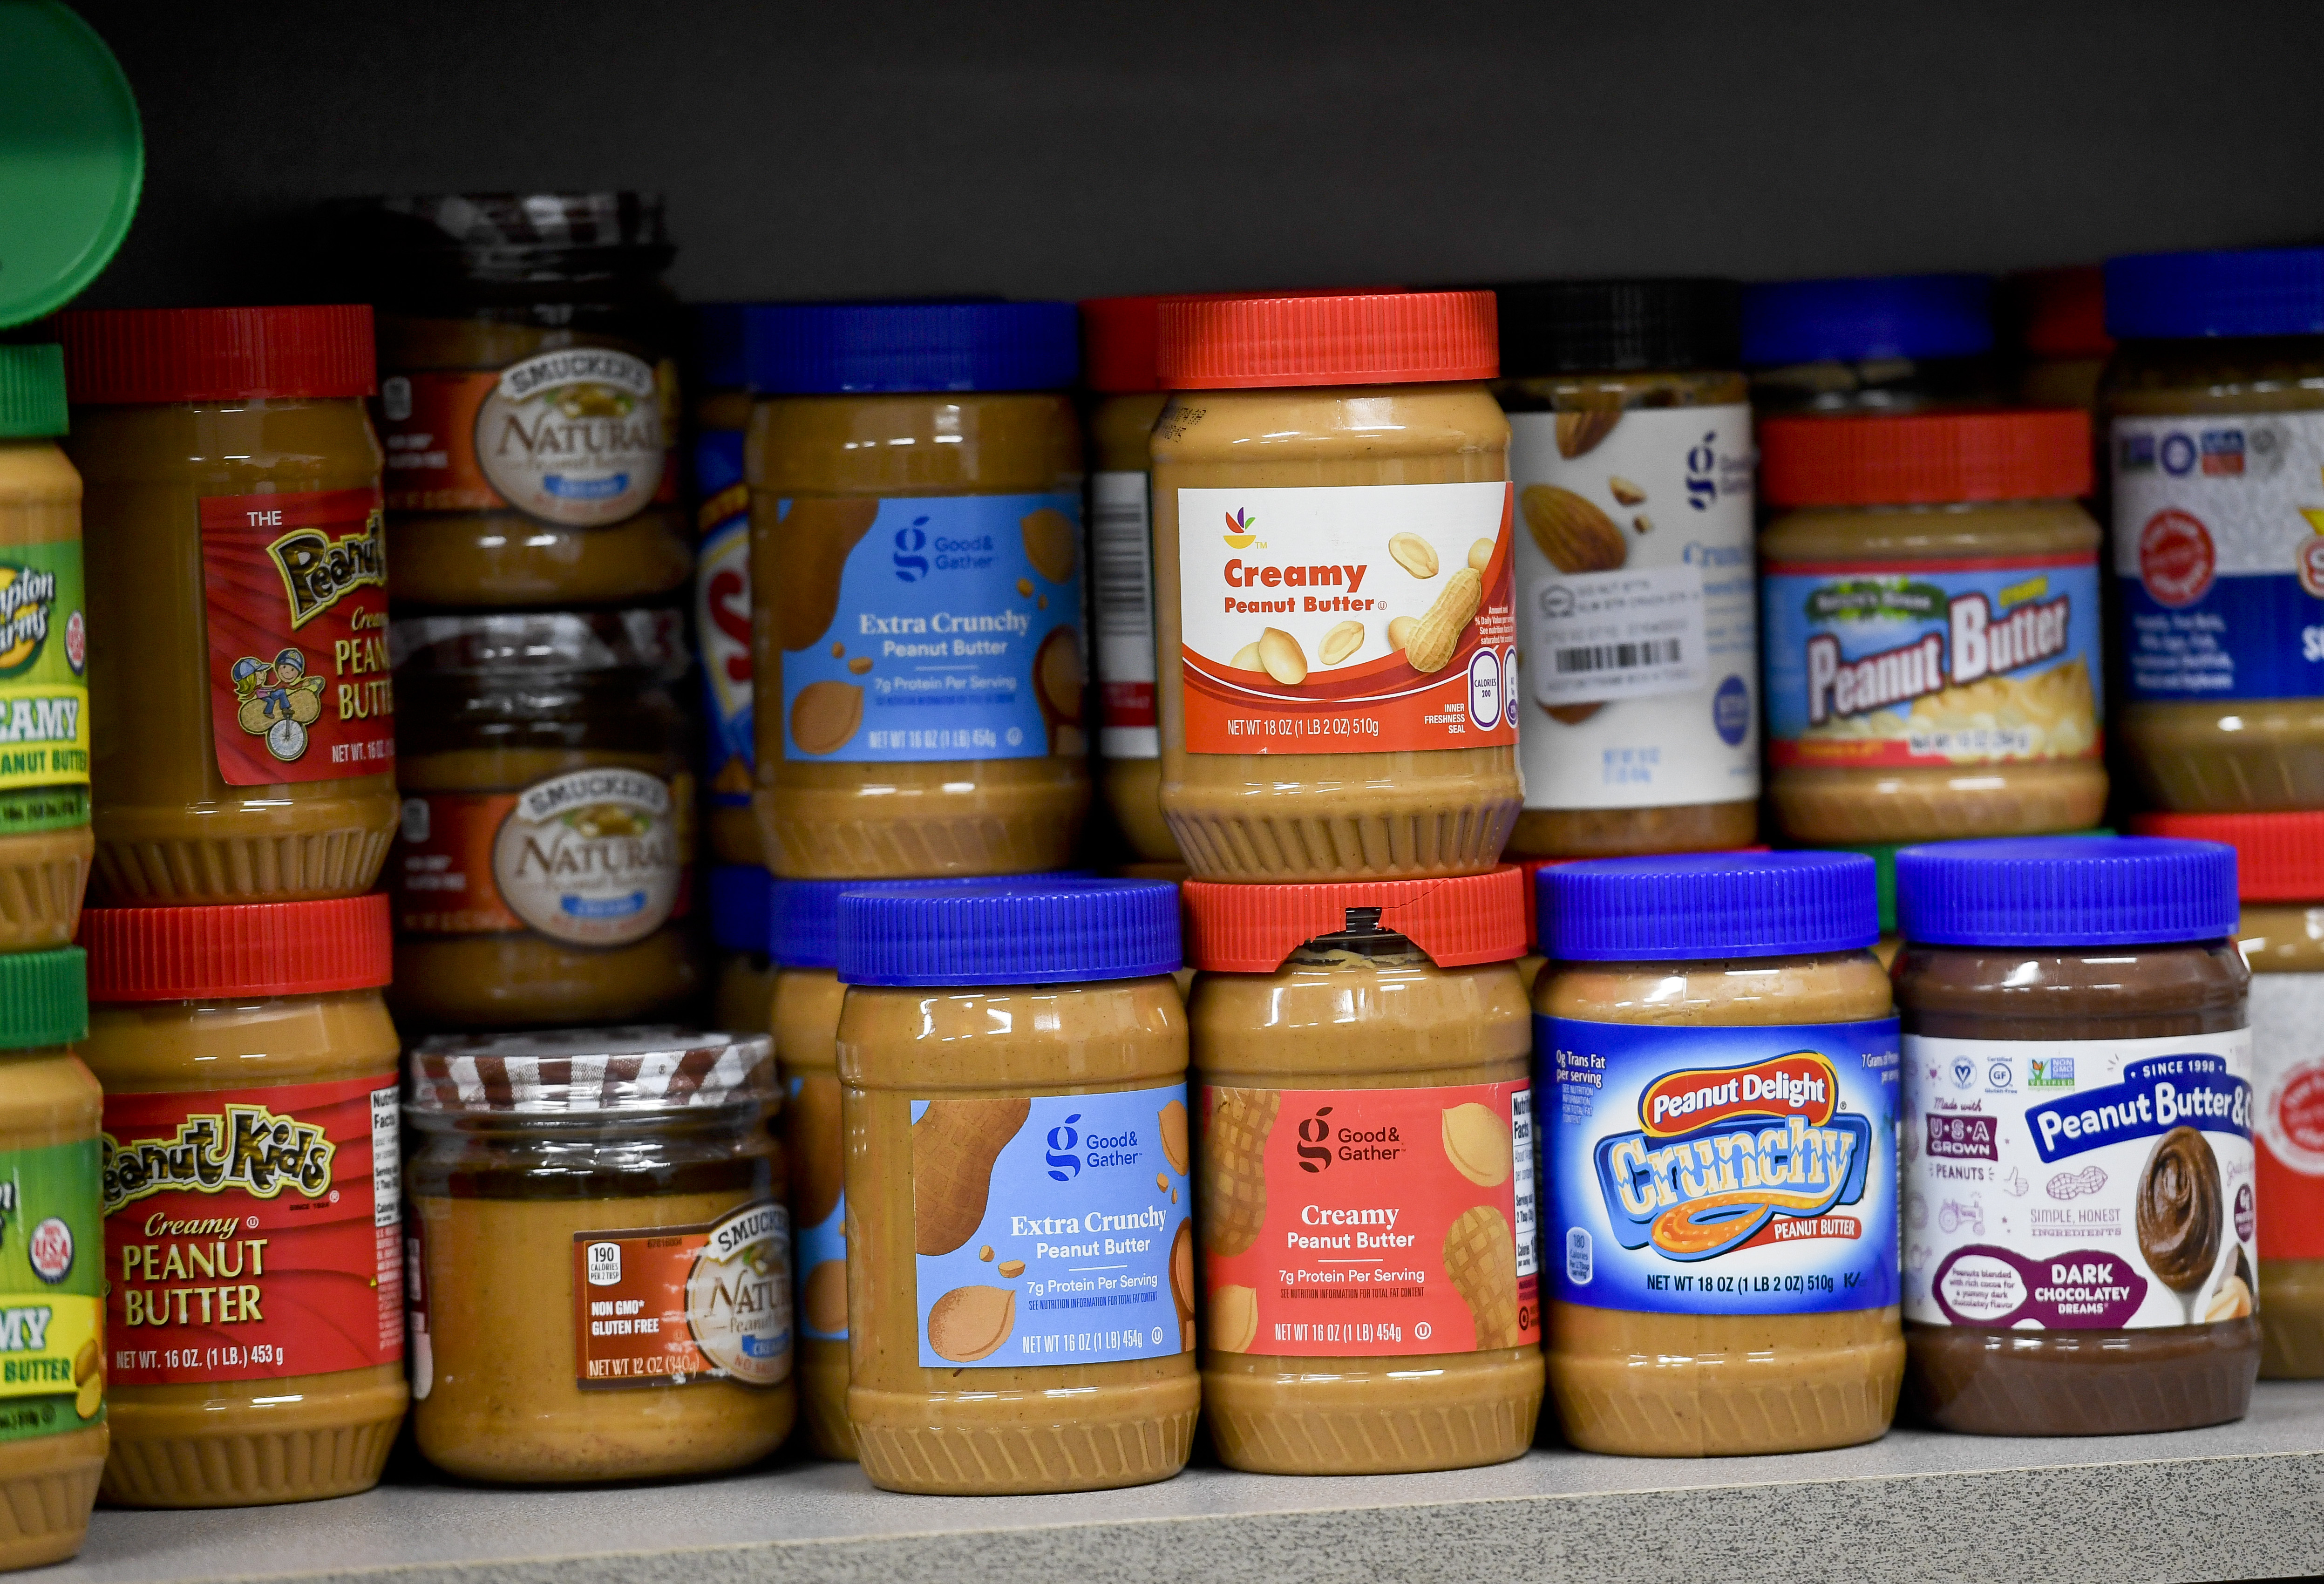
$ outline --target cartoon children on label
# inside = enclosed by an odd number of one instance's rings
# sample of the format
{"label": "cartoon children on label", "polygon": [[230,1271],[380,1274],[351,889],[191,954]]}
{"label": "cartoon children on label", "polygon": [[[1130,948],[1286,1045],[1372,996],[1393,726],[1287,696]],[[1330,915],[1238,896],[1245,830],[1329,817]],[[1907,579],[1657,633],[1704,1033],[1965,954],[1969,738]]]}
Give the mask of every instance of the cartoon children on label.
{"label": "cartoon children on label", "polygon": [[270,664],[247,656],[236,659],[231,669],[232,679],[240,701],[237,721],[245,732],[262,737],[271,755],[285,762],[295,761],[305,752],[309,741],[307,727],[320,717],[323,678],[308,676],[304,654],[296,647],[282,649]]}

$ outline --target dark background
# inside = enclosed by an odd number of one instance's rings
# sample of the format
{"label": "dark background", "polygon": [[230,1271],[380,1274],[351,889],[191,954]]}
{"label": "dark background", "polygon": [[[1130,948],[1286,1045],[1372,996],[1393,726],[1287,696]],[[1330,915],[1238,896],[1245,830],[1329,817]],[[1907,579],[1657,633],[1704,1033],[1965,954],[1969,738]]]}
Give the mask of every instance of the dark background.
{"label": "dark background", "polygon": [[2137,249],[2268,243],[2323,235],[2324,5],[2157,4],[1471,3],[936,4],[884,0],[748,4],[742,0],[84,1],[80,8],[118,52],[143,105],[150,157],[143,213],[91,305],[240,303],[300,295],[299,236],[284,217],[323,196],[395,190],[624,185],[664,190],[679,253],[672,283],[688,299],[993,292],[1028,296],[1336,283],[1420,283],[1589,272],[1722,272],[1750,278],[2062,263]]}

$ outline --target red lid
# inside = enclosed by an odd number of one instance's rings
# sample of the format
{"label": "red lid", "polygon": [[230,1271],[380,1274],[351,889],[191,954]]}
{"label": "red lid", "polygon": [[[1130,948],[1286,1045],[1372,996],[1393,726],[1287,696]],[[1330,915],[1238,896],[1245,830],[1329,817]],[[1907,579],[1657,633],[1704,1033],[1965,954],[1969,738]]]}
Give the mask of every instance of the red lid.
{"label": "red lid", "polygon": [[2080,410],[1990,410],[1872,415],[1774,417],[1758,425],[1761,500],[1777,507],[1905,504],[2071,498],[2086,493],[2092,483],[2089,416]]}
{"label": "red lid", "polygon": [[1165,299],[1157,295],[1087,299],[1079,304],[1082,320],[1084,384],[1092,391],[1105,393],[1154,392],[1162,389],[1155,370],[1158,309]]}
{"label": "red lid", "polygon": [[1379,907],[1379,926],[1411,938],[1440,968],[1515,960],[1526,950],[1526,876],[1517,866],[1506,864],[1484,874],[1447,879],[1256,885],[1190,880],[1180,888],[1187,923],[1188,959],[1199,969],[1241,972],[1273,972],[1302,943],[1342,931],[1350,907]]}
{"label": "red lid", "polygon": [[2104,272],[2099,266],[2087,265],[2029,272],[2009,281],[2024,317],[2023,345],[2028,352],[2043,358],[2090,358],[2109,355],[2115,344],[2105,329]]}
{"label": "red lid", "polygon": [[374,394],[376,383],[372,309],[367,304],[300,307],[68,311],[55,320],[66,358],[68,395],[73,404],[122,404],[269,398],[354,398]]}
{"label": "red lid", "polygon": [[1182,390],[1475,381],[1495,378],[1499,372],[1496,298],[1490,290],[1233,296],[1166,299],[1160,303],[1156,366],[1162,388]]}
{"label": "red lid", "polygon": [[2245,901],[2324,902],[2324,812],[2222,815],[2150,813],[2133,816],[2133,831],[2140,834],[2218,842],[2236,848],[2238,861],[2238,894]]}
{"label": "red lid", "polygon": [[339,898],[254,905],[85,909],[78,941],[88,953],[88,996],[93,1004],[192,999],[217,996],[294,996],[386,986],[392,976],[392,935],[389,900],[384,892]]}

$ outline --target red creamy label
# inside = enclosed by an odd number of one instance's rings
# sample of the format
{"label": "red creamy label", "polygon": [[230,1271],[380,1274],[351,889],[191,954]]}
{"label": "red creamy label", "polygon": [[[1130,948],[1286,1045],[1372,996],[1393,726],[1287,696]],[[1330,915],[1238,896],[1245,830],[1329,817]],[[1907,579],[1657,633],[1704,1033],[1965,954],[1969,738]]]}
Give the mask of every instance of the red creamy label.
{"label": "red creamy label", "polygon": [[792,1349],[789,1222],[786,1208],[769,1201],[744,1205],[715,1223],[687,1227],[577,1232],[572,1237],[576,1377],[583,1389],[684,1385],[720,1379],[759,1387],[776,1385],[789,1375]]}
{"label": "red creamy label", "polygon": [[232,786],[263,786],[392,773],[394,767],[393,704],[386,640],[388,607],[380,492],[369,489],[202,498],[200,512],[212,718],[219,773]]}
{"label": "red creamy label", "polygon": [[1453,1353],[1534,1345],[1540,1335],[1530,1084],[1524,1082],[1406,1090],[1282,1091],[1205,1087],[1202,1096],[1204,1154],[1200,1175],[1209,1344],[1222,1350],[1278,1356],[1364,1357]]}
{"label": "red creamy label", "polygon": [[105,1101],[102,1155],[107,1275],[106,1322],[115,1385],[230,1382],[344,1371],[400,1361],[403,1351],[397,1087],[392,1078],[371,1077],[326,1083],[189,1094],[113,1094]]}

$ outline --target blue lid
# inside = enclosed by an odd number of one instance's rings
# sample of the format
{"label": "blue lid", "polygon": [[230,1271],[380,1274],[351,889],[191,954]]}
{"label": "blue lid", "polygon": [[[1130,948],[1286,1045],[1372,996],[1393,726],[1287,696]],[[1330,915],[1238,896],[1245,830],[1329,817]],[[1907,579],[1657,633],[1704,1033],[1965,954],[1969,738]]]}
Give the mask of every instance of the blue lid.
{"label": "blue lid", "polygon": [[756,391],[786,394],[816,393],[1065,390],[1075,384],[1079,373],[1078,310],[1072,302],[933,301],[768,305],[751,314],[748,328],[749,387]]}
{"label": "blue lid", "polygon": [[1088,870],[1073,870],[1016,877],[982,877],[901,880],[771,880],[770,953],[776,962],[786,968],[827,969],[835,967],[839,897],[846,891],[944,892],[968,887],[1037,883],[1060,879],[1090,878]]}
{"label": "blue lid", "polygon": [[761,866],[724,863],[712,869],[709,879],[709,900],[714,944],[723,950],[763,953],[770,952],[770,892],[772,878]]}
{"label": "blue lid", "polygon": [[1781,852],[1757,854],[1694,853],[1588,861],[1545,868],[1538,876],[1539,934],[1546,957],[1579,961],[1706,960],[1805,954],[1864,949],[1878,937],[1875,861],[1860,852]]}
{"label": "blue lid", "polygon": [[2324,334],[2324,249],[2299,248],[2139,254],[2110,259],[2104,267],[2107,331],[2119,340]]}
{"label": "blue lid", "polygon": [[747,385],[746,323],[754,305],[738,302],[696,304],[689,309],[697,379],[705,391],[737,391]]}
{"label": "blue lid", "polygon": [[1021,877],[935,891],[846,889],[839,899],[837,972],[844,983],[898,986],[1001,985],[1116,980],[1175,972],[1183,962],[1178,887],[1162,880],[1044,879]]}
{"label": "blue lid", "polygon": [[2177,839],[2136,837],[2041,837],[1952,842],[1904,849],[1896,855],[1899,922],[1906,941],[1922,944],[2012,947],[2107,945],[2215,940],[2236,934],[2239,915],[2235,851],[2225,844]]}
{"label": "blue lid", "polygon": [[1881,358],[1934,358],[1982,355],[1994,348],[1990,277],[1970,274],[1922,274],[1748,284],[1742,296],[1742,361],[1747,367],[1762,368],[1821,362],[1855,363]]}

